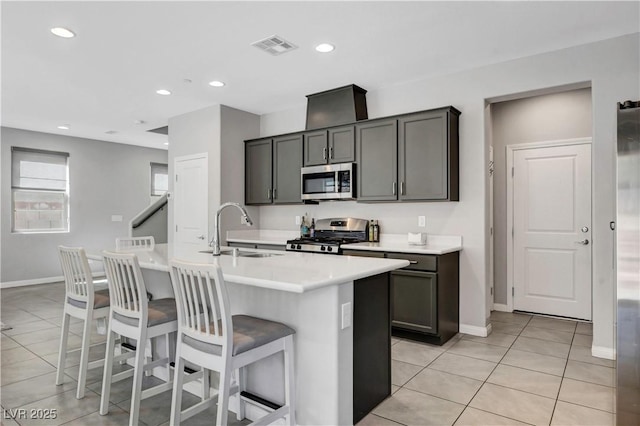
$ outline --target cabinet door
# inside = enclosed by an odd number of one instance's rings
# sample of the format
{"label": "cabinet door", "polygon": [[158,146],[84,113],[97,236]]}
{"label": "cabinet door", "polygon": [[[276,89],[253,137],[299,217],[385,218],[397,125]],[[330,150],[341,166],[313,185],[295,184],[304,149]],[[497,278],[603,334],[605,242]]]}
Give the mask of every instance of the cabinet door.
{"label": "cabinet door", "polygon": [[437,334],[438,330],[437,317],[437,273],[419,272],[399,270],[392,272],[391,277],[392,326],[424,333]]}
{"label": "cabinet door", "polygon": [[448,134],[447,129],[448,113],[443,111],[410,115],[398,119],[398,140],[400,193],[399,200],[446,200],[449,195],[448,189],[449,181]]}
{"label": "cabinet door", "polygon": [[304,166],[323,165],[327,163],[328,152],[327,145],[327,133],[326,129],[321,131],[305,133],[304,136]]}
{"label": "cabinet door", "polygon": [[329,153],[328,155],[330,163],[340,163],[355,162],[355,149],[354,126],[346,126],[338,128],[329,129],[328,133],[329,141]]}
{"label": "cabinet door", "polygon": [[270,204],[272,201],[272,139],[264,139],[247,142],[245,145],[245,204]]}
{"label": "cabinet door", "polygon": [[365,123],[356,125],[357,191],[357,201],[381,201],[397,199],[397,121],[393,119]]}
{"label": "cabinet door", "polygon": [[297,203],[301,203],[301,178],[302,156],[303,145],[302,142],[302,134],[274,138],[273,143],[273,191],[272,196],[274,204]]}

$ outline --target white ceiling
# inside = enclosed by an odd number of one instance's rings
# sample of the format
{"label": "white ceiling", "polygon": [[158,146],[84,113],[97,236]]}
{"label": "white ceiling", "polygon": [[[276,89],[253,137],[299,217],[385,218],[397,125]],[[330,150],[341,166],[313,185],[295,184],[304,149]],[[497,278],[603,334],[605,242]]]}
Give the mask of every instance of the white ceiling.
{"label": "white ceiling", "polygon": [[[639,31],[639,1],[565,2],[325,2],[163,1],[119,2],[73,1],[17,2],[1,1],[2,126],[6,126],[166,149],[166,136],[145,131],[166,125],[168,118],[218,103],[258,114],[278,111],[306,104],[305,95],[353,83],[371,91],[401,83],[623,35]],[[271,56],[249,44],[276,33],[300,47],[281,56]],[[68,27],[78,35],[71,40],[53,36],[49,29],[56,26]],[[322,41],[336,45],[336,51],[323,55],[313,50]],[[228,83],[224,88],[212,88],[206,83],[215,79]],[[161,87],[173,91],[172,96],[160,96],[154,92]],[[57,130],[60,124],[70,124],[71,130]],[[134,120],[144,120],[145,124],[137,125]]]}

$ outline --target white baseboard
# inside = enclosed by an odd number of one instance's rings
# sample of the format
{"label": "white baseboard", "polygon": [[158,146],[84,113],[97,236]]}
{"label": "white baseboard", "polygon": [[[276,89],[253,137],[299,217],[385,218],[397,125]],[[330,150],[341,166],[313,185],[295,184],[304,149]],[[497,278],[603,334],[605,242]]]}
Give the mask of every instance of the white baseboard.
{"label": "white baseboard", "polygon": [[504,304],[493,303],[493,309],[494,311],[507,312],[512,312],[512,311],[508,309],[508,305]]}
{"label": "white baseboard", "polygon": [[[0,289],[4,289],[8,288],[34,285],[55,283],[64,281],[64,276],[56,276],[54,277],[49,277],[34,279],[13,281],[1,282],[0,285]],[[104,272],[99,271],[97,272],[93,272],[92,277],[104,277]]]}
{"label": "white baseboard", "polygon": [[614,360],[616,359],[616,352],[614,348],[598,346],[592,346],[591,351],[592,356],[605,359]]}
{"label": "white baseboard", "polygon": [[486,337],[490,334],[492,329],[491,324],[487,326],[483,327],[473,326],[472,325],[460,324],[459,327],[459,331],[460,333],[472,335],[482,337]]}

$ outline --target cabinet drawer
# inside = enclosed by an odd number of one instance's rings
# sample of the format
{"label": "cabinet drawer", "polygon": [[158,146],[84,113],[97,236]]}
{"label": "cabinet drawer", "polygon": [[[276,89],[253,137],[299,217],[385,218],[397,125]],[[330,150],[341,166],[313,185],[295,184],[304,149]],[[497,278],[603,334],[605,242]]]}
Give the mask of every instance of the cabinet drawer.
{"label": "cabinet drawer", "polygon": [[382,252],[371,251],[359,250],[350,250],[346,249],[348,250],[343,250],[343,254],[351,256],[369,257],[384,258],[386,253]]}
{"label": "cabinet drawer", "polygon": [[430,271],[437,272],[437,255],[427,255],[404,253],[387,253],[387,258],[396,259],[401,259],[408,260],[410,263],[410,265],[403,269],[426,271]]}

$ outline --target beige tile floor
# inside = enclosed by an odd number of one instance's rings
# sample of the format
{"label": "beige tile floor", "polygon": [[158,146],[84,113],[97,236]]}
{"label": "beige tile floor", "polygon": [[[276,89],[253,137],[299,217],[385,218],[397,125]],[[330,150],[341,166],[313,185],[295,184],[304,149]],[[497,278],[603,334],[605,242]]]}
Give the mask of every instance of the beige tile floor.
{"label": "beige tile floor", "polygon": [[592,325],[587,323],[520,314],[493,312],[491,316],[493,333],[485,338],[467,335],[458,335],[441,347],[393,338],[392,344],[392,394],[360,422],[359,426],[386,425],[613,425],[615,421],[615,362],[591,357]]}
{"label": "beige tile floor", "polygon": [[[493,332],[487,339],[460,334],[442,347],[396,339],[392,343],[392,396],[379,405],[359,425],[505,425],[528,424],[577,425],[614,425],[614,362],[590,356],[591,324],[493,311],[491,318]],[[0,319],[14,328],[2,332],[0,343],[0,403],[2,410],[1,425],[29,424],[46,425],[66,424],[77,425],[127,425],[131,382],[126,381],[113,386],[109,416],[98,415],[101,384],[101,369],[89,371],[87,397],[82,401],[75,400],[78,354],[68,357],[64,386],[55,386],[55,370],[62,312],[63,284],[50,284],[2,290]],[[140,425],[168,425],[171,392],[166,392],[142,402]],[[57,408],[56,420],[38,421],[7,418],[19,408]],[[185,424],[210,424],[215,413],[214,409],[188,420]],[[71,328],[70,346],[79,347],[81,331],[79,322],[73,321]],[[91,351],[91,360],[103,357],[104,345],[98,345]],[[92,343],[104,343],[104,336],[93,333]],[[196,398],[185,394],[185,404],[193,404]],[[145,386],[153,385],[156,379],[148,378]]]}

